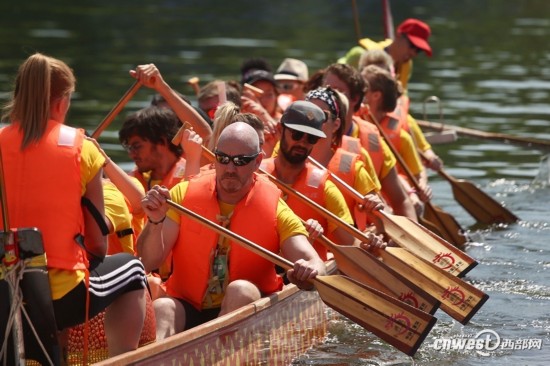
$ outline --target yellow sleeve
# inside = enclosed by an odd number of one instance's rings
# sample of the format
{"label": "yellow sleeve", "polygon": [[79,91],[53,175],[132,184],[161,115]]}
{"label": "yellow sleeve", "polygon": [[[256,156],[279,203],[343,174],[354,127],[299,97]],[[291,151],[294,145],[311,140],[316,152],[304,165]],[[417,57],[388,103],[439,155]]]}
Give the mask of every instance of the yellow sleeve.
{"label": "yellow sleeve", "polygon": [[398,79],[401,82],[404,92],[407,93],[408,86],[408,82],[412,74],[413,67],[413,63],[412,60],[409,60],[403,64],[402,63],[396,71]]}
{"label": "yellow sleeve", "polygon": [[114,233],[118,230],[130,227],[130,214],[123,195],[113,183],[105,181],[103,184],[103,190],[105,206],[105,214],[112,224],[114,228]]}
{"label": "yellow sleeve", "polygon": [[[185,196],[189,181],[182,181],[177,184],[170,190],[170,194],[172,201],[180,204]],[[180,215],[174,208],[169,208],[167,213],[167,217],[172,220],[178,224],[180,223]]]}
{"label": "yellow sleeve", "polygon": [[[353,226],[354,222],[348,207],[343,196],[341,192],[332,182],[327,180],[325,184],[325,189],[324,191],[325,195],[326,209],[343,220],[343,221]],[[333,232],[338,226],[329,222],[328,227],[328,234]]]}
{"label": "yellow sleeve", "polygon": [[381,180],[385,178],[388,175],[392,168],[394,168],[396,164],[396,159],[394,155],[385,141],[382,138],[381,142],[381,146],[383,150],[384,161],[383,164],[379,178]]}
{"label": "yellow sleeve", "polygon": [[[116,232],[127,229],[132,228],[132,216],[130,213],[123,194],[119,191],[113,183],[104,181],[103,186],[105,214],[113,226],[113,230],[109,236],[109,245],[111,245],[112,236],[116,236]],[[133,237],[131,234],[115,240],[121,248],[113,248],[119,251],[134,254]],[[111,249],[110,253],[114,253]]]}
{"label": "yellow sleeve", "polygon": [[424,152],[432,148],[430,144],[426,139],[422,131],[415,118],[408,114],[407,119],[413,140],[416,146],[423,152]]}
{"label": "yellow sleeve", "polygon": [[419,175],[423,170],[423,166],[420,160],[411,136],[411,135],[404,130],[401,130],[401,149],[400,153],[405,163],[413,175]]}
{"label": "yellow sleeve", "polygon": [[377,191],[377,187],[365,168],[365,166],[362,161],[358,161],[355,165],[355,176],[354,187],[359,193],[363,195]]}
{"label": "yellow sleeve", "polygon": [[92,180],[102,167],[106,159],[103,156],[92,142],[84,139],[81,154],[81,160],[80,164],[81,168],[81,190],[83,196],[86,190],[86,185]]}
{"label": "yellow sleeve", "polygon": [[302,235],[309,236],[299,217],[291,210],[284,200],[280,199],[277,208],[277,232],[279,233],[280,243],[281,244],[290,237],[297,235]]}
{"label": "yellow sleeve", "polygon": [[375,189],[377,192],[381,190],[381,184],[379,178],[376,173],[372,160],[367,150],[362,147],[361,148],[361,154],[364,162],[363,166],[369,176],[375,185]]}

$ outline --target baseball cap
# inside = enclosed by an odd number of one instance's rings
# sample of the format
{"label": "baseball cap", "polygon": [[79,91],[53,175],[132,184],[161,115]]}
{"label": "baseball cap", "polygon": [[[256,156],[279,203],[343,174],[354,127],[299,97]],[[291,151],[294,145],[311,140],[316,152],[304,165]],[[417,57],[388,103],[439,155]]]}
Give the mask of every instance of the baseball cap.
{"label": "baseball cap", "polygon": [[411,18],[404,20],[398,27],[396,32],[406,35],[413,45],[424,51],[428,56],[432,56],[432,49],[428,43],[428,39],[431,34],[431,30],[429,26],[425,23],[417,19]]}
{"label": "baseball cap", "polygon": [[254,70],[247,71],[242,77],[242,84],[249,83],[247,84],[252,84],[258,81],[263,80],[267,81],[276,87],[276,83],[272,73],[268,71],[259,69],[252,69]]}
{"label": "baseball cap", "polygon": [[304,82],[308,81],[308,68],[306,64],[302,61],[297,59],[289,58],[285,58],[277,70],[274,76],[275,80],[296,80]]}
{"label": "baseball cap", "polygon": [[326,134],[322,130],[322,124],[325,122],[326,118],[325,114],[321,108],[314,104],[308,101],[301,101],[301,100],[293,103],[288,106],[281,117],[281,122],[284,126],[294,130],[300,131],[318,137],[325,138]]}

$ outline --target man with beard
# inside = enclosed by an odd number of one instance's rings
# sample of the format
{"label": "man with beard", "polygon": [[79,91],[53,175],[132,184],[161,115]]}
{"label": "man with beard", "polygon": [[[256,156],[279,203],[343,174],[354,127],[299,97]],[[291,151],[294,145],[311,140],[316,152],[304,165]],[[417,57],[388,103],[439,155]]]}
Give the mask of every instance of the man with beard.
{"label": "man with beard", "polygon": [[[261,165],[264,170],[328,210],[350,225],[353,225],[353,219],[342,194],[334,184],[328,180],[328,173],[312,165],[307,159],[318,140],[327,137],[321,128],[326,119],[325,112],[314,104],[308,101],[296,101],[287,108],[281,118],[281,128],[282,128],[279,153],[275,158],[265,159]],[[354,244],[354,238],[343,228],[327,222],[327,220],[314,210],[293,196],[289,196],[286,200],[290,208],[299,216],[310,223],[312,219],[323,227],[323,232],[331,239],[340,245],[350,245]],[[319,243],[313,243],[314,247],[322,259],[327,260],[327,249]]]}
{"label": "man with beard", "polygon": [[282,289],[283,285],[282,279],[276,272],[274,264],[254,254],[247,249],[220,236],[210,229],[169,208],[166,202],[167,197],[206,218],[219,224],[265,248],[294,262],[294,267],[286,273],[289,280],[302,288],[311,288],[307,281],[326,272],[324,264],[307,240],[307,233],[299,219],[282,200],[278,188],[264,177],[255,174],[262,160],[258,134],[252,127],[242,122],[235,122],[224,129],[220,135],[215,151],[216,160],[214,169],[176,185],[170,191],[157,185],[150,190],[141,202],[149,220],[138,241],[138,251],[146,269],[156,268],[171,252],[174,260],[173,272],[167,282],[167,296],[154,300],[154,305],[157,324],[157,341],[210,320]]}

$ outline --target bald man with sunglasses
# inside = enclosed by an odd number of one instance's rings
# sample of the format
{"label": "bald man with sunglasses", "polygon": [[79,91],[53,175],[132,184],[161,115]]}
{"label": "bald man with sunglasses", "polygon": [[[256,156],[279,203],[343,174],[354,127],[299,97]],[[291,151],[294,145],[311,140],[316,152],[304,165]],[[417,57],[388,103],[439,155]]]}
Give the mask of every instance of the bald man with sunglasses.
{"label": "bald man with sunglasses", "polygon": [[215,169],[178,184],[169,191],[165,187],[156,186],[148,192],[142,201],[142,206],[148,217],[148,222],[138,240],[138,251],[146,269],[155,268],[172,252],[173,258],[173,271],[166,284],[167,295],[154,301],[158,340],[188,329],[236,309],[283,288],[282,278],[276,271],[274,264],[253,254],[247,249],[220,236],[208,228],[169,208],[165,199],[170,199],[206,218],[228,228],[232,231],[286,258],[295,264],[286,274],[288,279],[301,288],[311,288],[310,280],[326,273],[325,264],[308,242],[306,230],[299,219],[282,200],[280,190],[264,177],[255,174],[262,160],[258,134],[251,126],[242,122],[235,122],[224,129],[220,135],[215,151],[216,158]]}
{"label": "bald man with sunglasses", "polygon": [[[276,157],[263,160],[262,165],[263,170],[282,181],[339,217],[346,223],[353,226],[354,222],[343,195],[335,185],[329,180],[327,172],[313,166],[307,159],[316,143],[322,138],[327,138],[321,127],[326,120],[326,112],[316,105],[308,101],[296,101],[289,106],[282,115],[280,126],[282,130],[280,144],[280,151]],[[307,221],[308,230],[312,232],[316,230],[326,234],[329,238],[341,245],[354,245],[356,240],[343,228],[330,223],[321,215],[295,197],[290,196],[285,200],[289,206],[298,216]],[[328,255],[326,248],[321,244],[314,241],[313,246],[324,261]],[[374,237],[368,245],[379,246],[383,245],[382,241]],[[369,203],[375,207],[382,208],[381,201]],[[322,229],[318,228],[319,224]]]}

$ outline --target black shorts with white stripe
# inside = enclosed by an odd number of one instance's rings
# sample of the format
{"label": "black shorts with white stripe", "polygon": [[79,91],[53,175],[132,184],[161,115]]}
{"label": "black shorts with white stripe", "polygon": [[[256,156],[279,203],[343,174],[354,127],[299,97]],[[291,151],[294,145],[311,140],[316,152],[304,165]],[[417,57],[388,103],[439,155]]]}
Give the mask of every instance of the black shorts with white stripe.
{"label": "black shorts with white stripe", "polygon": [[[96,259],[90,260],[90,265],[89,269],[90,273],[89,284],[90,295],[89,312],[89,319],[102,311],[120,296],[128,292],[143,289],[147,287],[145,272],[142,262],[134,256],[126,253],[121,253],[108,256],[100,260]],[[82,282],[62,298],[54,301],[54,307],[57,326],[59,330],[85,322],[86,294],[86,288],[85,281]]]}

